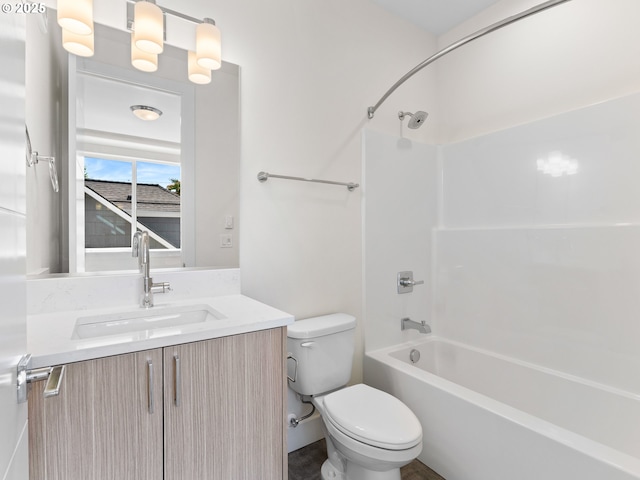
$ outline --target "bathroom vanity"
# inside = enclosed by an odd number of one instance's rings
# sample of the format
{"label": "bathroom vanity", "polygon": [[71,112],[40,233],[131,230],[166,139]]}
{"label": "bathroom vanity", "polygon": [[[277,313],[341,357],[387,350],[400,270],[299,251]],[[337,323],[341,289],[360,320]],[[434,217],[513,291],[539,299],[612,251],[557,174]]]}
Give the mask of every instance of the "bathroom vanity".
{"label": "bathroom vanity", "polygon": [[[145,323],[163,322],[145,329],[135,322],[148,311],[123,307],[108,309],[52,312],[29,316],[30,342],[33,354],[32,368],[59,365],[65,365],[59,395],[44,397],[45,382],[32,383],[29,397],[30,478],[39,480],[87,478],[96,479],[166,480],[181,479],[287,479],[286,420],[286,326],[294,321],[292,316],[242,295],[228,295],[172,303],[171,307],[193,304],[217,314],[207,320],[170,326],[162,315],[163,305],[150,309],[159,313]],[[91,322],[117,325],[115,333],[105,332],[108,326],[78,330]]]}

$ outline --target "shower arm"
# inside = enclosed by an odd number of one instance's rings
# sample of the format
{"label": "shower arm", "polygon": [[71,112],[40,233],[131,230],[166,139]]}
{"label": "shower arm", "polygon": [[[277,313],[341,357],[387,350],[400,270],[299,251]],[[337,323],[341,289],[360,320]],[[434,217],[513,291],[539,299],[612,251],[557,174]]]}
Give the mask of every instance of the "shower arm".
{"label": "shower arm", "polygon": [[481,37],[520,20],[571,0],[550,0],[515,15],[506,18],[489,26],[475,32],[451,44],[425,60],[412,69],[393,85],[381,98],[374,106],[368,107],[367,111],[369,120],[373,118],[377,110],[386,99],[401,85],[415,74],[430,64],[449,53],[464,45]]}

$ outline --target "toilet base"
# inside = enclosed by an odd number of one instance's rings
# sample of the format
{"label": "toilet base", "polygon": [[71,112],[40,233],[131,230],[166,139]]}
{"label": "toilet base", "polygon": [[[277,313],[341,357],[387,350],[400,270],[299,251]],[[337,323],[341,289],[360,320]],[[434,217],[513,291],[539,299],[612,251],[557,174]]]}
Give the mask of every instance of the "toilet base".
{"label": "toilet base", "polygon": [[409,463],[419,455],[422,449],[422,442],[420,441],[412,447],[405,450],[394,451],[372,446],[356,440],[346,435],[325,418],[324,396],[316,396],[312,400],[322,417],[322,425],[325,436],[328,458],[321,467],[321,480],[401,480],[400,468]]}
{"label": "toilet base", "polygon": [[337,470],[331,463],[329,459],[328,459],[323,462],[321,469],[321,476],[322,480],[346,480],[345,475]]}
{"label": "toilet base", "polygon": [[383,472],[367,470],[360,466],[352,463],[347,463],[347,472],[343,473],[337,470],[331,463],[328,458],[322,465],[321,470],[321,476],[322,480],[401,480],[400,468],[398,468]]}

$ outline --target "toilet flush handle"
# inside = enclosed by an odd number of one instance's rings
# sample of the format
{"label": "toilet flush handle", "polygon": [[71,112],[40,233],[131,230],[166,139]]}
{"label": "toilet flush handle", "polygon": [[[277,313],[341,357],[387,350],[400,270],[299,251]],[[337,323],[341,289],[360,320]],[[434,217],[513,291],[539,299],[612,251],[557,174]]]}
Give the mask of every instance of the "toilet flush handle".
{"label": "toilet flush handle", "polygon": [[293,378],[288,375],[287,374],[287,379],[293,383],[295,383],[297,378],[298,361],[297,360],[293,355],[292,353],[288,353],[287,356],[287,360],[291,359],[294,360],[295,364],[295,368]]}

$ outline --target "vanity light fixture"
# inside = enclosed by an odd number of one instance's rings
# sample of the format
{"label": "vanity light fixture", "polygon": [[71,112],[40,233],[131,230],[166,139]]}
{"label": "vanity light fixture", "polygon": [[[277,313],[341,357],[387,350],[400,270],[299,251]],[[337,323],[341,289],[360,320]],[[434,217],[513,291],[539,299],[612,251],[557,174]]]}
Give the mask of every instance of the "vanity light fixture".
{"label": "vanity light fixture", "polygon": [[78,35],[88,35],[93,33],[93,0],[58,0],[57,5],[57,21],[61,28]]}
{"label": "vanity light fixture", "polygon": [[[221,34],[213,19],[207,18],[200,20],[170,9],[156,5],[154,0],[127,0],[127,28],[133,31],[134,42],[136,47],[149,53],[153,50],[146,47],[149,45],[141,43],[139,35],[140,26],[138,18],[138,9],[141,4],[153,2],[153,6],[162,12],[162,19],[161,28],[156,33],[159,38],[166,39],[165,22],[166,16],[171,16],[195,25],[195,37],[196,52],[192,55],[190,50],[187,51],[187,73],[190,81],[197,84],[207,84],[211,82],[211,70],[221,68]],[[158,67],[158,58],[149,59],[145,62],[137,59],[132,46],[132,65],[142,71],[155,71]],[[145,68],[154,68],[154,70],[145,70]],[[146,4],[143,8],[149,8]]]}
{"label": "vanity light fixture", "polygon": [[196,52],[188,51],[188,76],[190,81],[197,84],[207,84],[211,82],[211,70],[207,68],[202,67],[197,61],[197,56]]}
{"label": "vanity light fixture", "polygon": [[62,44],[65,50],[76,55],[84,57],[91,57],[94,53],[94,33],[92,32],[87,35],[83,35],[77,34],[65,29],[62,29]]}
{"label": "vanity light fixture", "polygon": [[133,66],[137,69],[141,71],[148,72],[155,72],[158,67],[158,55],[146,52],[142,50],[137,47],[133,38],[133,31],[131,37],[131,62]]}
{"label": "vanity light fixture", "polygon": [[[213,19],[207,17],[202,20],[157,5],[155,0],[127,0],[127,30],[131,31],[131,63],[136,69],[146,72],[155,72],[158,68],[158,55],[163,52],[166,35],[166,15],[195,25],[194,43],[196,48],[194,52],[188,51],[188,79],[194,83],[205,84],[211,83],[211,71],[221,68],[221,34]],[[93,12],[93,0],[57,0],[58,22],[63,30],[63,47],[72,54],[86,57],[94,55]],[[189,42],[175,41],[183,45]],[[180,33],[185,29],[179,28]]]}
{"label": "vanity light fixture", "polygon": [[132,105],[130,108],[133,114],[137,117],[143,120],[147,121],[151,121],[156,120],[162,115],[162,111],[154,107],[143,105]]}
{"label": "vanity light fixture", "polygon": [[140,0],[135,3],[134,12],[134,21],[133,40],[137,48],[145,52],[152,54],[158,54],[162,53],[164,46],[164,14],[161,8],[157,6],[155,0]]}
{"label": "vanity light fixture", "polygon": [[91,57],[94,53],[94,49],[93,0],[58,0],[57,7],[57,19],[58,23],[62,29],[62,46],[69,52],[82,57]]}
{"label": "vanity light fixture", "polygon": [[221,36],[220,31],[216,25],[214,20],[210,18],[204,18],[203,22],[196,26],[196,56],[198,65],[209,70],[218,70],[221,66]]}

